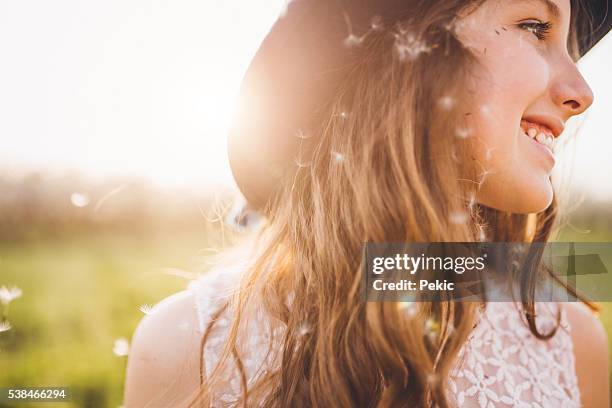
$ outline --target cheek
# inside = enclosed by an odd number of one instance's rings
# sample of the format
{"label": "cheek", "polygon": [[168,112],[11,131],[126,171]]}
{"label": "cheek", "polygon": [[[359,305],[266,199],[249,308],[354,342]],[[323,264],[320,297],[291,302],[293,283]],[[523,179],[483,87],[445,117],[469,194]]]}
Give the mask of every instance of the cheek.
{"label": "cheek", "polygon": [[496,163],[508,162],[519,147],[517,141],[520,134],[520,120],[531,106],[546,95],[549,81],[550,69],[546,61],[536,50],[533,45],[523,40],[523,45],[518,45],[513,42],[504,42],[505,47],[499,46],[502,42],[495,47],[489,42],[486,54],[481,55],[482,71],[475,76],[472,83],[476,106],[472,107],[474,115],[470,115],[474,132],[478,143],[474,146],[476,158],[481,160],[494,157]]}
{"label": "cheek", "polygon": [[496,49],[483,60],[484,68],[483,74],[477,75],[474,79],[475,106],[471,107],[469,116],[474,136],[471,141],[472,161],[480,190],[478,194],[479,201],[494,208],[523,213],[540,211],[549,205],[552,194],[552,187],[548,179],[548,174],[536,163],[532,163],[529,159],[532,147],[520,130],[520,120],[533,104],[546,94],[549,74],[549,69],[543,58],[533,51],[533,45],[524,45],[531,47],[532,53],[511,48],[507,51]]}

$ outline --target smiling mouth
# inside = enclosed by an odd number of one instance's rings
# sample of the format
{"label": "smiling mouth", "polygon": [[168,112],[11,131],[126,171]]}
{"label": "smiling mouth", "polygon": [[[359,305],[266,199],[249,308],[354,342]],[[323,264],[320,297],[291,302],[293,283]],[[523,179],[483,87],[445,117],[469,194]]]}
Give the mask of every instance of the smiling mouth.
{"label": "smiling mouth", "polygon": [[536,123],[531,122],[523,119],[521,122],[521,128],[526,136],[530,138],[536,142],[548,148],[552,153],[553,151],[555,142],[555,138],[551,129],[544,125]]}

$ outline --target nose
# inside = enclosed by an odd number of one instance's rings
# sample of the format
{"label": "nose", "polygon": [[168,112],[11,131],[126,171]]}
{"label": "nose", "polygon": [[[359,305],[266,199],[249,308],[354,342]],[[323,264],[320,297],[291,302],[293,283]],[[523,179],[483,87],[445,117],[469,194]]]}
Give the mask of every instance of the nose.
{"label": "nose", "polygon": [[568,118],[583,113],[592,105],[594,98],[593,92],[573,61],[567,61],[566,68],[555,83],[551,90],[553,101],[561,110],[564,116]]}

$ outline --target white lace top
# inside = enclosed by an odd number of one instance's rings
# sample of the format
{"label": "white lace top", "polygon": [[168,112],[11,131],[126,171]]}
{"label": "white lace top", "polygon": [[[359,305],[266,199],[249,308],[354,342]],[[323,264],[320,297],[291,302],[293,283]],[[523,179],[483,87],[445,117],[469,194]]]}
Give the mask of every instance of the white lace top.
{"label": "white lace top", "polygon": [[[458,361],[447,382],[448,395],[457,407],[536,407],[547,408],[580,407],[580,397],[575,370],[572,340],[570,336],[570,328],[565,311],[561,308],[561,325],[556,334],[550,340],[539,340],[531,333],[518,306],[509,302],[490,302],[480,316],[477,325],[460,352]],[[212,271],[198,279],[190,282],[187,288],[194,294],[200,332],[203,332],[220,304],[237,284],[239,271],[224,269],[221,271]],[[246,343],[239,343],[239,348],[247,376],[249,387],[266,368],[277,363],[272,355],[266,355],[270,328],[263,314],[258,312],[244,329]],[[226,310],[218,319],[204,349],[204,362],[208,375],[217,360],[225,342],[230,321],[230,311]],[[232,406],[231,402],[240,394],[240,380],[237,371],[227,371],[225,388],[214,395],[213,407]],[[555,318],[558,305],[554,303],[536,303],[537,323],[541,333],[546,333],[556,322]]]}

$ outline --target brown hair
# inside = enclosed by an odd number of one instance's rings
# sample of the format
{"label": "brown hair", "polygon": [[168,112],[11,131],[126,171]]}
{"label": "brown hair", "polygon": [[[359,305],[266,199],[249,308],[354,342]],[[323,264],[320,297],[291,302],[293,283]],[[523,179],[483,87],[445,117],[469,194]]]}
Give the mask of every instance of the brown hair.
{"label": "brown hair", "polygon": [[[300,158],[297,170],[266,208],[267,221],[252,237],[258,248],[257,257],[242,279],[239,290],[231,302],[221,305],[217,317],[234,301],[236,310],[221,360],[208,379],[202,372],[200,393],[193,403],[210,403],[212,386],[223,381],[221,366],[233,355],[241,380],[242,395],[236,405],[273,407],[286,406],[373,406],[379,407],[448,406],[444,384],[459,351],[474,326],[478,302],[419,302],[416,313],[408,314],[395,302],[363,302],[360,297],[363,243],[368,242],[469,242],[474,241],[547,242],[557,214],[557,197],[544,212],[536,214],[513,214],[481,206],[474,199],[482,175],[464,166],[457,158],[469,157],[470,139],[464,132],[465,116],[440,100],[458,100],[469,104],[470,96],[463,87],[478,60],[459,41],[452,30],[454,18],[467,6],[479,5],[485,0],[443,1],[419,0],[402,24],[370,32],[360,46],[362,54],[359,64],[349,67],[335,99],[324,107],[306,159]],[[249,388],[238,347],[238,332],[252,302],[260,302],[270,320],[285,328],[278,344],[279,366],[262,374]],[[533,286],[540,269],[534,268],[521,279],[521,301],[532,333],[542,339],[555,333],[539,333],[535,324]],[[568,46],[576,62],[579,58],[575,32],[571,30]],[[212,319],[202,339],[202,350],[216,321]],[[572,28],[579,10],[577,2],[572,1]]]}

